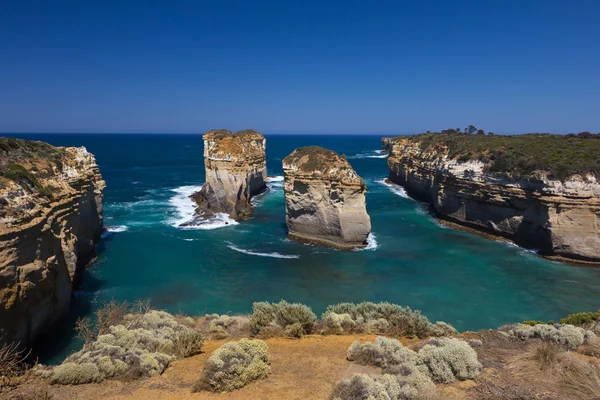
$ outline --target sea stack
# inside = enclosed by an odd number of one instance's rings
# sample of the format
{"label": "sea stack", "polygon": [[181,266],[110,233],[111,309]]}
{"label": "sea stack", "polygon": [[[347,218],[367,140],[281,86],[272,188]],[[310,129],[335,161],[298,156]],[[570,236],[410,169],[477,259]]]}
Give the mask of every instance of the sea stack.
{"label": "sea stack", "polygon": [[95,245],[100,239],[103,228],[102,208],[104,183],[93,155],[84,148],[71,148],[55,147],[43,142],[0,138],[0,343],[19,342],[21,346],[29,346],[38,335],[48,330],[52,324],[68,313],[72,290],[83,268],[95,255]]}
{"label": "sea stack", "polygon": [[203,135],[204,145],[204,156],[206,176],[206,181],[200,191],[192,195],[192,199],[197,202],[196,217],[185,225],[193,225],[200,220],[221,213],[225,213],[231,218],[238,221],[249,218],[252,214],[251,198],[265,190],[267,174],[266,163],[266,141],[263,135],[253,130],[245,130],[234,133],[227,130],[212,130]]}
{"label": "sea stack", "polygon": [[371,228],[370,218],[366,211],[365,193],[367,189],[364,181],[352,168],[344,156],[340,156],[336,152],[317,146],[298,148],[283,160],[285,205],[289,238],[300,242],[331,247],[344,250],[365,247]]}
{"label": "sea stack", "polygon": [[464,227],[507,238],[520,245],[536,249],[543,255],[577,263],[600,264],[600,187],[595,170],[600,152],[600,140],[558,135],[531,135],[498,136],[435,133],[400,137],[383,140],[383,146],[390,151],[388,162],[390,180],[404,187],[411,196],[429,203],[440,219]]}

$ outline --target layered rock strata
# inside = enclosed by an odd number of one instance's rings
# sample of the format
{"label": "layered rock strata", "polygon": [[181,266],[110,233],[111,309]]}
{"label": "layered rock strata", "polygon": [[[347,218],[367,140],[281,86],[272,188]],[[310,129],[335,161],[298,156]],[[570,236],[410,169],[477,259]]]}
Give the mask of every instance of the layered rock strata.
{"label": "layered rock strata", "polygon": [[85,148],[59,148],[44,143],[13,139],[0,139],[0,342],[19,342],[23,346],[28,346],[41,333],[49,329],[54,322],[67,314],[70,303],[72,289],[80,274],[81,270],[95,255],[95,243],[100,239],[103,228],[102,208],[104,183],[94,158]]}
{"label": "layered rock strata", "polygon": [[549,174],[538,170],[527,178],[516,179],[505,173],[490,173],[485,163],[476,160],[462,161],[449,157],[447,146],[425,148],[421,142],[410,137],[400,137],[382,142],[391,150],[388,160],[390,180],[405,187],[410,196],[429,203],[440,218],[477,230],[505,237],[523,246],[539,249],[540,254],[580,262],[600,263],[600,185],[592,173],[571,175],[562,181],[550,179]]}
{"label": "layered rock strata", "polygon": [[298,148],[283,160],[285,205],[289,239],[307,243],[328,246],[340,249],[365,248],[371,228],[370,218],[366,210],[365,194],[367,190],[364,180],[355,172],[345,158],[330,150],[315,146]]}
{"label": "layered rock strata", "polygon": [[194,225],[206,218],[219,213],[224,213],[234,220],[243,220],[249,218],[252,214],[251,198],[265,190],[267,174],[266,163],[266,141],[263,135],[253,130],[246,130],[233,133],[227,130],[214,130],[203,134],[206,181],[201,190],[190,197],[197,203],[196,217],[185,225]]}

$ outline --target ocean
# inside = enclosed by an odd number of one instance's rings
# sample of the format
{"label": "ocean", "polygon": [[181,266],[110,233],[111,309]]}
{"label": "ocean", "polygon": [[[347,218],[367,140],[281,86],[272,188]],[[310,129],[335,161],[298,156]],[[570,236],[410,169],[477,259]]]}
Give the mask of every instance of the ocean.
{"label": "ocean", "polygon": [[[200,229],[185,229],[178,226],[193,214],[194,204],[186,197],[200,188],[204,180],[203,145],[201,135],[40,134],[15,136],[46,141],[54,145],[85,146],[94,154],[106,183],[104,212],[107,231],[98,247],[98,258],[84,273],[81,286],[74,291],[71,315],[63,326],[49,338],[42,338],[36,352],[44,363],[56,363],[82,344],[74,337],[73,324],[77,317],[89,315],[105,301],[150,299],[156,308],[193,315],[209,313],[250,313],[253,301],[285,301],[306,303],[319,315],[328,305],[341,302],[386,301],[419,309],[432,320],[446,321],[462,331],[496,327],[506,323],[531,319],[556,320],[568,313],[599,309],[600,269],[571,266],[542,259],[533,252],[510,244],[443,227],[430,214],[425,205],[409,198],[401,187],[384,183],[388,171],[379,136],[267,135],[268,191],[255,198],[253,219],[237,223],[224,218]],[[282,159],[296,148],[307,145],[320,145],[346,155],[355,170],[368,184],[367,209],[372,221],[372,234],[367,248],[359,251],[340,251],[291,242],[286,237],[282,168]]]}

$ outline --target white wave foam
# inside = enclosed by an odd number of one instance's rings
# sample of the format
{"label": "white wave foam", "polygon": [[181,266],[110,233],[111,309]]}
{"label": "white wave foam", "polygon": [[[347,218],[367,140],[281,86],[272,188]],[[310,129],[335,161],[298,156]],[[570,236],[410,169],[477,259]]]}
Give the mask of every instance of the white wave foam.
{"label": "white wave foam", "polygon": [[284,177],[282,176],[275,176],[271,177],[267,177],[267,185],[270,189],[281,188],[283,187]]}
{"label": "white wave foam", "polygon": [[359,153],[355,155],[349,156],[348,155],[347,159],[354,159],[375,158],[386,158],[389,156],[382,150],[375,150],[368,153]]}
{"label": "white wave foam", "polygon": [[194,216],[196,204],[188,197],[201,189],[201,186],[190,185],[188,186],[182,186],[171,190],[176,194],[170,198],[169,203],[175,210],[177,214],[177,218],[170,219],[170,225],[177,227],[182,224],[191,220]]}
{"label": "white wave foam", "polygon": [[355,249],[353,250],[358,251],[372,251],[376,250],[379,246],[376,240],[376,237],[374,233],[370,232],[367,238],[367,246],[363,248]]}
{"label": "white wave foam", "polygon": [[101,238],[105,238],[109,236],[114,233],[124,232],[128,230],[129,228],[128,226],[124,225],[119,225],[117,226],[107,226],[105,231],[101,234]]}
{"label": "white wave foam", "polygon": [[301,257],[298,255],[286,255],[275,252],[267,253],[257,252],[244,249],[240,248],[236,246],[230,242],[225,242],[229,244],[227,247],[235,251],[250,255],[266,257],[286,259],[297,259]]}
{"label": "white wave foam", "polygon": [[399,185],[392,183],[388,183],[386,178],[384,178],[376,181],[376,182],[385,186],[391,191],[399,196],[406,198],[410,198],[403,187]]}

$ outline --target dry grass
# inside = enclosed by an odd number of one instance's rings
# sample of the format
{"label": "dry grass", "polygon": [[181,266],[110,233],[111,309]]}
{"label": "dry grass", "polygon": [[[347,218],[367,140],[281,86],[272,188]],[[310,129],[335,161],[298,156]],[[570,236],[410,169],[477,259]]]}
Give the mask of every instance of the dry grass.
{"label": "dry grass", "polygon": [[520,382],[532,382],[545,385],[549,391],[559,394],[561,399],[600,399],[600,369],[596,360],[590,360],[577,355],[573,352],[565,351],[556,345],[548,343],[537,343],[523,354],[516,357],[510,367],[513,377]]}
{"label": "dry grass", "polygon": [[138,301],[132,307],[126,302],[121,303],[111,300],[110,302],[106,302],[94,313],[95,317],[95,323],[88,317],[78,318],[75,324],[75,328],[78,338],[83,339],[87,343],[91,342],[101,335],[107,333],[111,326],[121,324],[124,320],[125,315],[132,313],[144,314],[143,310],[150,310],[150,305],[149,301]]}
{"label": "dry grass", "polygon": [[30,369],[26,361],[30,353],[27,351],[19,348],[20,343],[12,343],[10,344],[6,344],[0,347],[0,392],[3,387],[9,387],[15,385],[15,378],[22,376]]}

